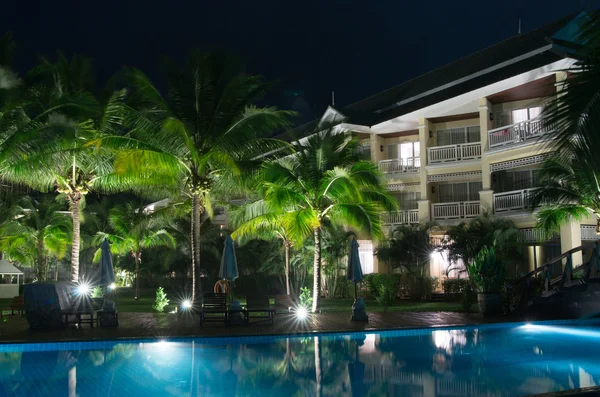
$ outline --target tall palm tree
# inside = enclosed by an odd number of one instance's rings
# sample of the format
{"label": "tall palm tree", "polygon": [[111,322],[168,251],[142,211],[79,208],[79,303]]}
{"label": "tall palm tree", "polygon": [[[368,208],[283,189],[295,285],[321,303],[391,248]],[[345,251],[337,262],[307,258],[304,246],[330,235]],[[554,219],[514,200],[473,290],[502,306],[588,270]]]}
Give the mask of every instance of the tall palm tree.
{"label": "tall palm tree", "polygon": [[357,160],[356,148],[357,142],[343,133],[335,133],[331,128],[315,133],[306,140],[295,144],[295,153],[282,159],[265,163],[261,171],[262,187],[266,209],[265,213],[280,217],[282,223],[293,240],[302,241],[312,234],[315,245],[313,267],[313,312],[319,311],[320,302],[322,246],[322,233],[324,224],[328,222],[345,227],[351,227],[377,238],[381,236],[379,212],[397,209],[396,201],[387,193],[385,181],[377,166],[370,162]]}
{"label": "tall palm tree", "polygon": [[6,253],[9,258],[24,263],[37,263],[37,278],[40,282],[45,279],[47,261],[50,255],[60,260],[64,257],[71,242],[71,222],[61,211],[63,206],[50,196],[43,196],[38,199],[27,197],[21,199],[15,218],[3,225],[0,231],[0,249]]}
{"label": "tall palm tree", "polygon": [[581,27],[580,34],[575,38],[579,45],[571,56],[577,59],[576,63],[566,70],[567,79],[560,83],[558,96],[549,103],[542,115],[545,121],[555,131],[547,136],[547,145],[555,151],[543,163],[540,178],[541,187],[534,197],[534,205],[541,208],[537,214],[538,226],[548,231],[556,231],[562,223],[575,219],[579,220],[590,215],[595,216],[597,221],[597,231],[600,235],[600,179],[600,135],[598,131],[600,127],[600,14],[596,12],[589,15],[588,19]]}
{"label": "tall palm tree", "polygon": [[[113,231],[112,233],[98,232],[95,242],[99,243],[105,238],[110,241],[112,251],[117,254],[130,254],[134,260],[135,266],[136,287],[135,300],[139,299],[140,293],[140,268],[142,260],[142,252],[147,249],[158,247],[162,247],[175,248],[175,238],[165,229],[166,223],[163,215],[160,211],[154,212],[145,211],[143,205],[138,201],[131,201],[114,207],[109,212],[109,223]],[[99,260],[99,251],[95,260]]]}
{"label": "tall palm tree", "polygon": [[202,214],[212,215],[212,207],[215,200],[227,198],[225,191],[243,184],[242,172],[254,163],[250,161],[282,145],[277,141],[261,138],[271,135],[286,124],[291,113],[268,107],[260,108],[253,105],[263,96],[266,86],[261,77],[244,73],[240,65],[227,56],[211,54],[207,55],[194,53],[190,56],[189,61],[183,68],[172,68],[169,74],[169,98],[164,98],[145,75],[138,70],[128,70],[134,91],[131,98],[131,108],[128,117],[132,131],[128,138],[116,137],[99,141],[102,145],[122,148],[127,146],[130,150],[117,158],[117,167],[123,170],[134,170],[143,174],[163,175],[166,181],[177,181],[180,194],[190,199],[192,203],[191,215],[193,298],[201,293],[201,286],[198,279],[200,267],[200,227]]}
{"label": "tall palm tree", "polygon": [[145,185],[151,185],[152,179],[147,175],[116,173],[113,165],[114,153],[108,149],[91,145],[100,137],[120,133],[122,125],[124,90],[116,92],[104,103],[98,101],[90,92],[90,66],[78,57],[70,63],[60,54],[56,63],[46,61],[29,73],[14,100],[8,102],[0,119],[0,179],[22,184],[43,192],[54,191],[64,194],[72,216],[73,232],[71,280],[77,282],[79,278],[79,263],[81,210],[86,194],[92,190],[110,193],[144,187],[139,178],[144,178]]}

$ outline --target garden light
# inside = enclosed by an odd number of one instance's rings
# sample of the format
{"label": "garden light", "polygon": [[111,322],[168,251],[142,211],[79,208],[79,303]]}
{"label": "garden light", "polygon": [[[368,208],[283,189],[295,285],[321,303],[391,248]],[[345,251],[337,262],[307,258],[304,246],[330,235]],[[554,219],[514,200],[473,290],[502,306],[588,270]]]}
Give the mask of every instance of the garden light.
{"label": "garden light", "polygon": [[76,289],[77,294],[81,296],[86,296],[90,294],[91,290],[90,285],[86,283],[82,283],[78,285]]}
{"label": "garden light", "polygon": [[296,317],[300,320],[305,320],[308,316],[308,311],[305,307],[301,306],[297,308],[296,313]]}
{"label": "garden light", "polygon": [[181,305],[182,309],[187,310],[191,308],[192,306],[192,304],[190,300],[184,300]]}
{"label": "garden light", "polygon": [[108,289],[111,290],[115,290],[116,288],[116,284],[114,283],[112,283],[108,285]]}

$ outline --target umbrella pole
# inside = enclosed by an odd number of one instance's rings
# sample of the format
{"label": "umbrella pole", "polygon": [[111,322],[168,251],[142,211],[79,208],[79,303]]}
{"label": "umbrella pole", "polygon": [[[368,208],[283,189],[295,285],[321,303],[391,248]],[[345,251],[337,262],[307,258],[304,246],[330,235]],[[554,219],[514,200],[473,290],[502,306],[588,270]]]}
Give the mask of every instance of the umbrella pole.
{"label": "umbrella pole", "polygon": [[355,300],[356,300],[358,296],[357,295],[357,284],[358,283],[354,282],[354,288],[355,296]]}

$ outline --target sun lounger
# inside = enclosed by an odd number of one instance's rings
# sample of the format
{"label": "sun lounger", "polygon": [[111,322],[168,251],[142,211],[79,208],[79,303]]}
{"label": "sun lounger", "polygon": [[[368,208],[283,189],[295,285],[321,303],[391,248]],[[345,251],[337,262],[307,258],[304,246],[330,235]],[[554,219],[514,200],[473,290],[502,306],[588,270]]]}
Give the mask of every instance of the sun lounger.
{"label": "sun lounger", "polygon": [[226,294],[216,293],[204,293],[203,298],[202,307],[200,311],[200,323],[201,327],[205,322],[221,322],[228,323],[228,312],[226,300]]}
{"label": "sun lounger", "polygon": [[10,311],[10,315],[14,317],[15,313],[20,316],[22,316],[24,311],[24,297],[22,296],[14,296],[13,300],[9,306],[5,308],[0,309],[0,319],[3,317],[4,313]]}
{"label": "sun lounger", "polygon": [[246,322],[249,323],[251,318],[264,320],[270,322],[268,323],[273,324],[273,320],[275,312],[276,312],[275,308],[271,307],[269,298],[265,296],[248,296],[246,302],[245,310]]}

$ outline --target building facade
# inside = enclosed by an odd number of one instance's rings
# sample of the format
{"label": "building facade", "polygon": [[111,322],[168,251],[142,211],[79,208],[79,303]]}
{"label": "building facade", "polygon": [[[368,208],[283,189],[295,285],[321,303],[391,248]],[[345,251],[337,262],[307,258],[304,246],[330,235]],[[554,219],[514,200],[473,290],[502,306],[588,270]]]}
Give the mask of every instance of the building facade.
{"label": "building facade", "polygon": [[[521,230],[521,238],[530,259],[516,272],[523,274],[568,250],[596,238],[596,221],[595,217],[561,226],[560,236],[545,240],[536,228],[531,199],[538,182],[538,170],[551,147],[541,141],[554,131],[552,126],[540,123],[540,114],[549,101],[560,96],[561,82],[568,78],[564,70],[576,62],[562,44],[574,39],[580,21],[587,17],[583,14],[555,22],[530,33],[514,37],[345,108],[329,107],[320,121],[341,121],[341,127],[357,137],[363,154],[378,165],[387,178],[388,189],[397,199],[400,208],[399,212],[380,214],[388,231],[401,224],[413,224],[435,221],[441,231],[431,239],[441,239],[446,228],[471,219],[485,212],[512,219]],[[361,256],[365,273],[390,271],[372,255],[377,243],[363,239],[361,246]],[[431,257],[430,274],[444,279],[449,265],[443,252]],[[574,265],[580,264],[583,258],[574,256]]]}

